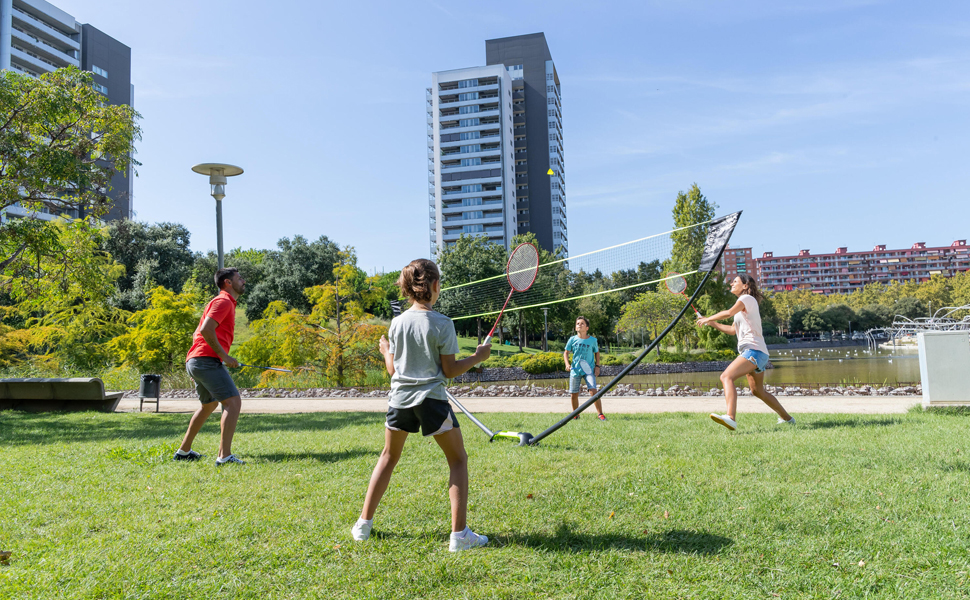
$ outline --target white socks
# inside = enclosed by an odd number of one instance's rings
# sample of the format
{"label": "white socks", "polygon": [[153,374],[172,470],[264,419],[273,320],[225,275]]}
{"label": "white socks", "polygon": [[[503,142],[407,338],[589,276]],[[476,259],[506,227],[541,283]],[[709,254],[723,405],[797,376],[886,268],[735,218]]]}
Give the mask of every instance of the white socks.
{"label": "white socks", "polygon": [[180,449],[179,448],[176,452],[177,455],[182,456],[186,456],[190,454],[190,452],[184,451]]}

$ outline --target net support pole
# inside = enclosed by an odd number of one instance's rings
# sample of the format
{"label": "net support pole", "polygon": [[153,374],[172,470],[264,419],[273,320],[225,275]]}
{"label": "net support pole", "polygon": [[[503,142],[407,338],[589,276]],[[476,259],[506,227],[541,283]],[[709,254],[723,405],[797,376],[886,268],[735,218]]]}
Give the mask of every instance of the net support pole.
{"label": "net support pole", "polygon": [[568,423],[575,417],[592,405],[619,382],[651,352],[677,324],[700,294],[707,282],[727,245],[727,241],[740,215],[740,212],[730,215],[724,219],[734,219],[728,226],[729,228],[715,256],[706,256],[702,258],[701,268],[707,268],[707,273],[693,294],[674,320],[663,330],[659,336],[616,376],[607,384],[599,389],[595,394],[560,421],[534,437],[529,441],[529,445],[536,445],[543,439]]}
{"label": "net support pole", "polygon": [[446,389],[446,394],[452,403],[454,403],[460,410],[468,418],[485,433],[489,436],[489,443],[494,439],[495,434],[469,411]]}

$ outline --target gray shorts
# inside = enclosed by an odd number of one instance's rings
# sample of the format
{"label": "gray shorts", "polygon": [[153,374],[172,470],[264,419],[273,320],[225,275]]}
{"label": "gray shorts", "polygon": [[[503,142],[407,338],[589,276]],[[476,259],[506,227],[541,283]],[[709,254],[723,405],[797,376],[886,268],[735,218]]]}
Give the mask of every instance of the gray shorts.
{"label": "gray shorts", "polygon": [[233,381],[227,368],[219,359],[208,357],[198,357],[189,359],[186,363],[186,370],[188,374],[195,382],[201,404],[207,404],[211,402],[221,402],[235,396],[240,396],[239,392]]}
{"label": "gray shorts", "polygon": [[587,375],[583,377],[576,376],[571,373],[569,379],[569,393],[580,393],[582,381],[585,379],[588,390],[592,392],[596,392],[596,379],[594,375]]}

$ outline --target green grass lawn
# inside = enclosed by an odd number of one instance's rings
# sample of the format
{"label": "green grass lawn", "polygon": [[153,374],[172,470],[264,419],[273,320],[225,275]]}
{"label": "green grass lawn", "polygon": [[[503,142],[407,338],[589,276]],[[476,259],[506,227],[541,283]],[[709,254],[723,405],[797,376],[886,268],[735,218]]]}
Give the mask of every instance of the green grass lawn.
{"label": "green grass lawn", "polygon": [[[787,598],[964,598],[969,594],[968,417],[914,412],[898,416],[798,415],[799,427],[778,429],[768,415],[742,415],[740,432],[731,434],[700,414],[616,415],[603,424],[586,414],[533,449],[492,443],[463,418],[471,471],[470,526],[492,540],[486,548],[453,555],[446,551],[449,515],[446,487],[447,467],[436,445],[412,435],[367,543],[355,543],[349,535],[383,439],[382,414],[243,415],[234,448],[249,465],[214,468],[218,423],[212,418],[195,445],[208,457],[196,464],[174,463],[169,458],[186,426],[188,415],[74,413],[61,415],[1,412],[0,423],[0,550],[14,551],[8,565],[0,565],[0,598]],[[537,433],[553,421],[553,415],[484,414],[485,424]]]}

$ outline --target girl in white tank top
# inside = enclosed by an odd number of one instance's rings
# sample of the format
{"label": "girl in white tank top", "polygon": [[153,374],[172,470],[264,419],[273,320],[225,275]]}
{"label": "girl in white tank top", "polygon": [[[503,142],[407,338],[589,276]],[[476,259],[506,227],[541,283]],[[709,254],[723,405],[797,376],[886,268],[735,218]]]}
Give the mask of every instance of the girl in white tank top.
{"label": "girl in white tank top", "polygon": [[[764,386],[764,370],[768,360],[768,350],[763,335],[760,314],[759,302],[761,296],[754,278],[747,274],[740,274],[731,282],[731,292],[739,298],[730,309],[719,312],[709,317],[699,319],[697,323],[698,327],[708,326],[713,327],[724,333],[737,336],[740,355],[727,367],[720,377],[724,390],[727,410],[726,414],[710,414],[712,419],[731,430],[736,430],[737,391],[734,382],[742,376],[746,377],[752,393],[778,414],[778,424],[795,424],[794,419]],[[733,318],[733,325],[727,325],[717,321]]]}

